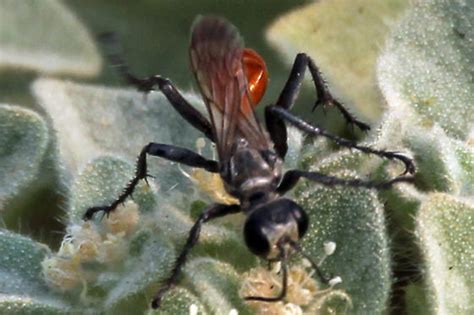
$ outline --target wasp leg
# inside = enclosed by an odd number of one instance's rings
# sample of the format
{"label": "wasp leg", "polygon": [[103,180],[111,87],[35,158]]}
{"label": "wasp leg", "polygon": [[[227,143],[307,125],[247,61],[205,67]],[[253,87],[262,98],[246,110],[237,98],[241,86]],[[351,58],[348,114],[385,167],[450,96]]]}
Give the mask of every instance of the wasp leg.
{"label": "wasp leg", "polygon": [[162,92],[177,112],[189,123],[204,134],[209,139],[214,142],[214,138],[211,125],[209,121],[183,97],[170,80],[157,75],[141,79],[131,73],[128,66],[123,58],[123,50],[115,33],[106,33],[101,35],[100,39],[107,48],[107,56],[112,66],[116,68],[125,81],[127,83],[135,87],[140,91],[147,93],[151,91],[158,90]]}
{"label": "wasp leg", "polygon": [[380,150],[375,149],[365,146],[361,146],[356,143],[344,138],[336,136],[319,127],[314,126],[312,125],[283,108],[278,106],[267,106],[266,110],[286,121],[297,128],[312,135],[323,136],[333,141],[337,144],[341,146],[358,150],[362,152],[375,155],[392,160],[395,159],[404,163],[406,169],[402,175],[408,173],[413,174],[415,171],[415,166],[412,160],[408,157],[396,152]]}
{"label": "wasp leg", "polygon": [[325,175],[321,173],[298,170],[290,170],[285,173],[281,182],[276,191],[281,195],[283,195],[294,187],[301,178],[309,179],[310,180],[326,186],[341,186],[360,187],[380,189],[389,189],[393,185],[400,182],[414,182],[414,176],[399,176],[387,181],[369,181],[357,179],[344,179],[332,176]]}
{"label": "wasp leg", "polygon": [[168,160],[181,163],[193,167],[206,169],[207,171],[217,173],[219,170],[218,161],[209,160],[198,154],[187,149],[170,145],[154,143],[150,143],[142,149],[137,161],[135,177],[131,180],[117,199],[107,206],[92,207],[87,210],[83,217],[84,220],[90,220],[95,213],[103,211],[106,215],[107,214],[115,210],[118,205],[124,202],[126,198],[132,194],[136,186],[141,179],[145,179],[150,176],[147,172],[147,162],[146,158],[147,154],[164,158]]}
{"label": "wasp leg", "polygon": [[171,275],[160,288],[154,298],[151,305],[154,309],[158,308],[165,293],[169,290],[177,283],[180,272],[190,251],[198,241],[202,224],[216,218],[231,214],[240,212],[241,210],[240,205],[233,205],[215,204],[208,207],[199,217],[194,224],[190,231],[185,245],[184,246],[175,262]]}
{"label": "wasp leg", "polygon": [[288,149],[287,138],[287,132],[285,124],[283,120],[277,115],[270,110],[270,106],[265,107],[265,121],[266,127],[274,145],[274,148],[276,152],[281,159],[285,158]]}
{"label": "wasp leg", "polygon": [[[275,105],[288,110],[292,108],[299,93],[304,76],[306,68],[308,68],[313,79],[318,98],[313,108],[313,110],[320,105],[334,105],[341,113],[347,122],[358,127],[362,130],[369,130],[370,126],[358,120],[336,99],[332,96],[323,79],[318,68],[312,59],[307,55],[303,53],[299,53],[296,57],[289,77]],[[279,157],[284,158],[288,149],[287,144],[287,131],[283,120],[269,110],[265,110],[265,119],[267,128],[274,144]]]}
{"label": "wasp leg", "polygon": [[313,110],[320,105],[333,105],[339,110],[347,122],[347,123],[355,125],[362,130],[367,130],[371,129],[368,125],[356,119],[338,100],[334,98],[327,87],[325,82],[318,68],[311,57],[310,57],[304,53],[299,53],[296,57],[289,77],[282,91],[276,104],[277,105],[289,110],[293,105],[296,98],[299,93],[300,87],[303,80],[306,68],[308,68],[313,79],[318,98],[313,108]]}

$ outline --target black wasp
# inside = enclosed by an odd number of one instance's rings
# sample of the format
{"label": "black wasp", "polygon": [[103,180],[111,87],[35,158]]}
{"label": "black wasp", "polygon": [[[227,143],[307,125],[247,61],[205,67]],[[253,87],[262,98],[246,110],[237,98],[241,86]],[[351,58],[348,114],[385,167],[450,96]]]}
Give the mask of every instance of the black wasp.
{"label": "black wasp", "polygon": [[[413,177],[403,175],[416,172],[412,159],[398,153],[373,149],[334,135],[293,115],[290,111],[299,92],[306,67],[312,76],[319,99],[314,105],[332,105],[339,110],[347,122],[367,131],[369,126],[357,120],[329,92],[313,60],[303,52],[297,55],[289,77],[276,103],[265,107],[265,127],[260,124],[253,110],[263,95],[267,82],[267,72],[264,60],[254,51],[243,46],[243,41],[237,29],[223,18],[206,16],[197,18],[192,27],[190,49],[191,65],[207,108],[209,119],[204,116],[187,102],[169,80],[158,75],[142,79],[131,74],[122,59],[120,53],[111,53],[110,58],[127,82],[144,92],[159,90],[165,95],[170,103],[186,121],[202,132],[208,139],[216,144],[219,161],[210,160],[187,149],[166,144],[150,143],[143,148],[138,158],[135,176],[116,200],[109,205],[89,208],[84,215],[85,220],[91,219],[95,213],[102,211],[106,214],[115,210],[118,205],[131,195],[139,181],[147,178],[147,155],[156,156],[197,168],[220,174],[227,192],[239,200],[239,204],[213,204],[207,207],[195,223],[169,277],[156,294],[152,302],[152,307],[157,309],[164,294],[177,283],[179,274],[191,249],[198,241],[202,224],[213,219],[242,211],[247,216],[243,231],[246,244],[253,253],[267,260],[282,262],[283,281],[282,292],[276,297],[250,296],[245,299],[271,302],[280,300],[286,295],[287,269],[286,263],[290,252],[294,251],[302,253],[298,243],[305,233],[309,224],[307,214],[299,205],[284,196],[302,178],[327,186],[340,185],[344,186],[386,189],[398,182],[411,182]],[[397,159],[405,164],[405,173],[388,181],[367,181],[356,179],[343,179],[314,172],[299,170],[282,171],[282,163],[288,150],[286,123],[291,125],[310,135],[323,136],[342,146],[389,159]],[[117,43],[109,34],[103,39],[110,44]]]}

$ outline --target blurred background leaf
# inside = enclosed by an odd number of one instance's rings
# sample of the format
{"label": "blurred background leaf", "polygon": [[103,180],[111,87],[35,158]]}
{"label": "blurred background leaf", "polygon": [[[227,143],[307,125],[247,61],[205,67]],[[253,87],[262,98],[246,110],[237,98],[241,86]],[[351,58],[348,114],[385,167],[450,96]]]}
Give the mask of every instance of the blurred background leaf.
{"label": "blurred background leaf", "polygon": [[82,77],[90,77],[95,76],[101,71],[101,59],[94,42],[84,26],[61,2],[56,0],[29,1],[1,0],[0,5],[0,68],[21,68],[54,75],[59,75],[63,74]]}

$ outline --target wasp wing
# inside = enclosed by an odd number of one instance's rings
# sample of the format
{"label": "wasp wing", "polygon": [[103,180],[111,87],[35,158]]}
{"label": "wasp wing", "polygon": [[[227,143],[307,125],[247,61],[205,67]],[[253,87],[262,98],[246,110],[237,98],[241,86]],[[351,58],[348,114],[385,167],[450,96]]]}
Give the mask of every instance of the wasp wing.
{"label": "wasp wing", "polygon": [[227,161],[232,154],[236,143],[241,138],[245,138],[251,147],[261,150],[266,150],[269,146],[268,136],[259,123],[253,110],[247,82],[242,61],[242,56],[244,48],[243,41],[236,28],[224,19],[215,17],[201,17],[195,22],[192,29],[190,52],[191,64],[202,93],[213,127],[220,161]]}

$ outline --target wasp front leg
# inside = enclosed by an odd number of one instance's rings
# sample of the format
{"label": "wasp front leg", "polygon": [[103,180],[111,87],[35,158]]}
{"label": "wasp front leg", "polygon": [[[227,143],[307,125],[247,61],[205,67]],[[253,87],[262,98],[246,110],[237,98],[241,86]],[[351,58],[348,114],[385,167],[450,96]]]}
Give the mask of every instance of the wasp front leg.
{"label": "wasp front leg", "polygon": [[169,278],[165,280],[164,284],[160,288],[156,294],[152,302],[152,307],[155,309],[160,307],[161,301],[165,293],[177,284],[179,274],[187,259],[189,253],[196,244],[198,242],[202,225],[207,222],[216,218],[240,212],[241,210],[240,205],[235,205],[213,204],[206,209],[198,218],[189,232],[187,240],[184,246],[176,260],[171,274]]}
{"label": "wasp front leg", "polygon": [[150,155],[164,158],[168,160],[184,164],[191,167],[202,168],[210,172],[217,173],[219,168],[218,162],[213,160],[209,160],[198,154],[188,149],[170,145],[155,143],[150,143],[142,149],[137,161],[135,175],[122,192],[112,203],[106,206],[90,207],[83,216],[84,221],[92,219],[93,215],[98,212],[102,212],[106,215],[115,210],[117,206],[125,201],[128,196],[132,195],[139,181],[143,179],[146,180],[150,176],[147,172],[147,155]]}

